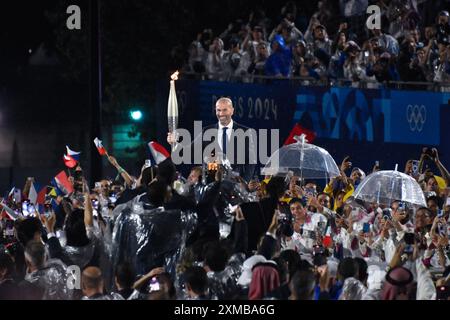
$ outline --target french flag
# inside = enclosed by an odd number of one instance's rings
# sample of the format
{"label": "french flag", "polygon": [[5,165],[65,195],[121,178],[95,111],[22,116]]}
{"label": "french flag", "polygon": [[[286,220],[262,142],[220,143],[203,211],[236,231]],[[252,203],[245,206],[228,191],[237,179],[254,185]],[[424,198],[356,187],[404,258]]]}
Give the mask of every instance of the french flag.
{"label": "french flag", "polygon": [[106,155],[107,155],[107,152],[105,148],[103,147],[102,142],[102,141],[98,139],[98,137],[97,136],[94,140],[94,143],[98,151],[101,156]]}
{"label": "french flag", "polygon": [[148,143],[148,144],[150,151],[156,163],[157,164],[161,163],[161,162],[170,157],[170,155],[168,151],[161,145],[154,141],[152,141]]}
{"label": "french flag", "polygon": [[33,183],[30,187],[30,192],[29,190],[28,198],[33,205],[41,204],[45,204],[45,199],[47,188],[46,186],[42,187],[37,184],[38,183]]}
{"label": "french flag", "polygon": [[55,186],[65,194],[69,194],[73,192],[74,191],[72,183],[69,180],[64,170],[57,174],[53,179],[51,183]]}
{"label": "french flag", "polygon": [[67,156],[71,157],[73,159],[78,162],[80,157],[80,153],[82,152],[77,152],[72,150],[66,145],[67,152]]}

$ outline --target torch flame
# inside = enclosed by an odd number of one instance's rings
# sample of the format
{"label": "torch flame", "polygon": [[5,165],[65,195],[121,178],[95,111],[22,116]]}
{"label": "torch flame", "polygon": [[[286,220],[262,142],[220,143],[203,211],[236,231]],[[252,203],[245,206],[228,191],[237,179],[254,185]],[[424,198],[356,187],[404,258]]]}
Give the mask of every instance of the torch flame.
{"label": "torch flame", "polygon": [[178,80],[179,71],[177,71],[171,75],[171,80]]}

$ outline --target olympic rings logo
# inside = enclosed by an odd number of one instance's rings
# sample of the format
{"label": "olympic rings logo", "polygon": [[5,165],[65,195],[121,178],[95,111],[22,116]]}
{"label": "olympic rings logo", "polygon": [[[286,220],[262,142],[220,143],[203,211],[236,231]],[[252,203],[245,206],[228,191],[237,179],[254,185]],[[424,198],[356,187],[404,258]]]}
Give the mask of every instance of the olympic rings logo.
{"label": "olympic rings logo", "polygon": [[424,125],[426,121],[426,112],[427,114],[426,107],[423,105],[408,105],[407,107],[406,114],[406,118],[410,126],[411,131],[415,131],[420,132],[423,130]]}

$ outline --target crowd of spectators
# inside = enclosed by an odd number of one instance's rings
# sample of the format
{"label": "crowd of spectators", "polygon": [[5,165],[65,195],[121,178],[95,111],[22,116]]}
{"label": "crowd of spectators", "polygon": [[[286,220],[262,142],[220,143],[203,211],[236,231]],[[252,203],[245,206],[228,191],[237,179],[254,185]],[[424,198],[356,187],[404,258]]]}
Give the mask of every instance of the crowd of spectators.
{"label": "crowd of spectators", "polygon": [[[204,29],[190,45],[188,50],[189,58],[183,70],[190,74],[202,75],[206,79],[225,81],[240,81],[249,82],[260,76],[283,78],[307,78],[306,82],[335,83],[339,80],[356,86],[362,83],[372,83],[369,87],[377,87],[379,83],[396,81],[409,82],[446,83],[450,81],[450,31],[448,1],[392,0],[379,0],[375,1],[361,0],[342,0],[338,1],[324,0],[310,3],[290,1],[283,6],[279,15],[275,17],[258,7],[250,13],[248,20],[239,19],[229,24],[227,29],[221,33],[215,33],[210,29]],[[381,10],[381,29],[369,30],[365,24],[369,16],[366,12],[368,5],[378,5]],[[309,13],[307,8],[317,3],[316,11]]]}
{"label": "crowd of spectators", "polygon": [[[93,300],[152,299],[235,299],[240,300],[279,299],[302,300],[422,300],[449,299],[450,246],[448,241],[450,205],[450,174],[440,161],[438,151],[424,148],[419,161],[407,161],[404,172],[420,184],[426,197],[426,206],[419,207],[394,199],[390,204],[366,203],[364,207],[351,200],[352,192],[367,178],[362,169],[353,167],[347,156],[340,166],[341,175],[321,187],[318,181],[302,180],[299,176],[254,178],[247,182],[235,176],[235,183],[252,195],[251,199],[230,209],[234,205],[224,191],[225,181],[221,167],[213,166],[206,172],[195,166],[186,180],[182,178],[169,158],[154,166],[144,165],[139,178],[130,176],[111,155],[107,157],[119,172],[115,181],[105,179],[97,183],[95,189],[89,189],[80,166],[72,171],[70,180],[75,190],[69,193],[48,193],[43,211],[30,209],[32,179],[28,180],[22,192],[12,192],[2,200],[0,267],[0,299],[83,299]],[[170,232],[172,227],[189,220],[196,222],[184,238]],[[229,232],[223,232],[221,217],[226,215],[231,218]],[[175,257],[165,250],[167,243],[176,243]],[[75,266],[81,271],[78,279],[69,269]],[[434,165],[440,173],[440,177],[431,171]],[[377,164],[371,171],[380,170]],[[175,261],[176,268],[169,267]]]}

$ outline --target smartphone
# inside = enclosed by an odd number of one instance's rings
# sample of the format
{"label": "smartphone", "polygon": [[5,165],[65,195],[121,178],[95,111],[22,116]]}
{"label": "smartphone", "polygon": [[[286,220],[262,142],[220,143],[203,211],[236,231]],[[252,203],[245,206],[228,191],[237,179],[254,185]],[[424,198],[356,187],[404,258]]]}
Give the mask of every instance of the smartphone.
{"label": "smartphone", "polygon": [[419,161],[417,160],[413,160],[412,163],[412,172],[414,176],[415,174],[415,176],[419,174]]}
{"label": "smartphone", "polygon": [[404,211],[406,207],[404,202],[399,202],[398,205],[398,210],[403,210]]}
{"label": "smartphone", "polygon": [[406,245],[414,245],[415,241],[415,234],[413,233],[408,233],[410,232],[406,233],[405,232],[404,238],[404,242],[405,240]]}
{"label": "smartphone", "polygon": [[47,218],[50,217],[53,212],[53,208],[51,204],[50,203],[46,203],[45,205],[44,203],[44,214]]}
{"label": "smartphone", "polygon": [[450,194],[447,198],[446,202],[446,206],[450,206]]}
{"label": "smartphone", "polygon": [[440,209],[439,208],[437,215],[437,217],[441,218],[442,217],[444,216],[444,210]]}
{"label": "smartphone", "polygon": [[151,167],[152,165],[151,160],[150,159],[146,159],[145,162],[144,166],[147,168],[147,167]]}
{"label": "smartphone", "polygon": [[370,231],[370,224],[368,223],[364,223],[363,226],[363,233],[369,233]]}
{"label": "smartphone", "polygon": [[379,166],[379,161],[377,161],[379,160],[375,161],[375,164],[378,168]]}
{"label": "smartphone", "polygon": [[110,195],[109,199],[112,204],[116,204],[115,203],[117,200],[117,198],[115,194],[111,194],[111,197]]}
{"label": "smartphone", "polygon": [[307,198],[314,197],[315,195],[315,190],[311,188],[306,188],[305,190],[305,194]]}
{"label": "smartphone", "polygon": [[28,201],[24,201],[23,203],[22,201],[22,213],[24,216],[28,216],[30,213],[28,209],[29,203]]}
{"label": "smartphone", "polygon": [[405,253],[409,255],[413,254],[414,250],[414,246],[412,245],[406,245],[404,250],[404,254]]}
{"label": "smartphone", "polygon": [[150,292],[156,291],[159,291],[160,289],[160,285],[158,280],[156,276],[154,277],[152,277],[150,281],[149,287],[150,291],[149,289]]}
{"label": "smartphone", "polygon": [[95,182],[95,189],[101,189],[101,183],[99,182]]}

